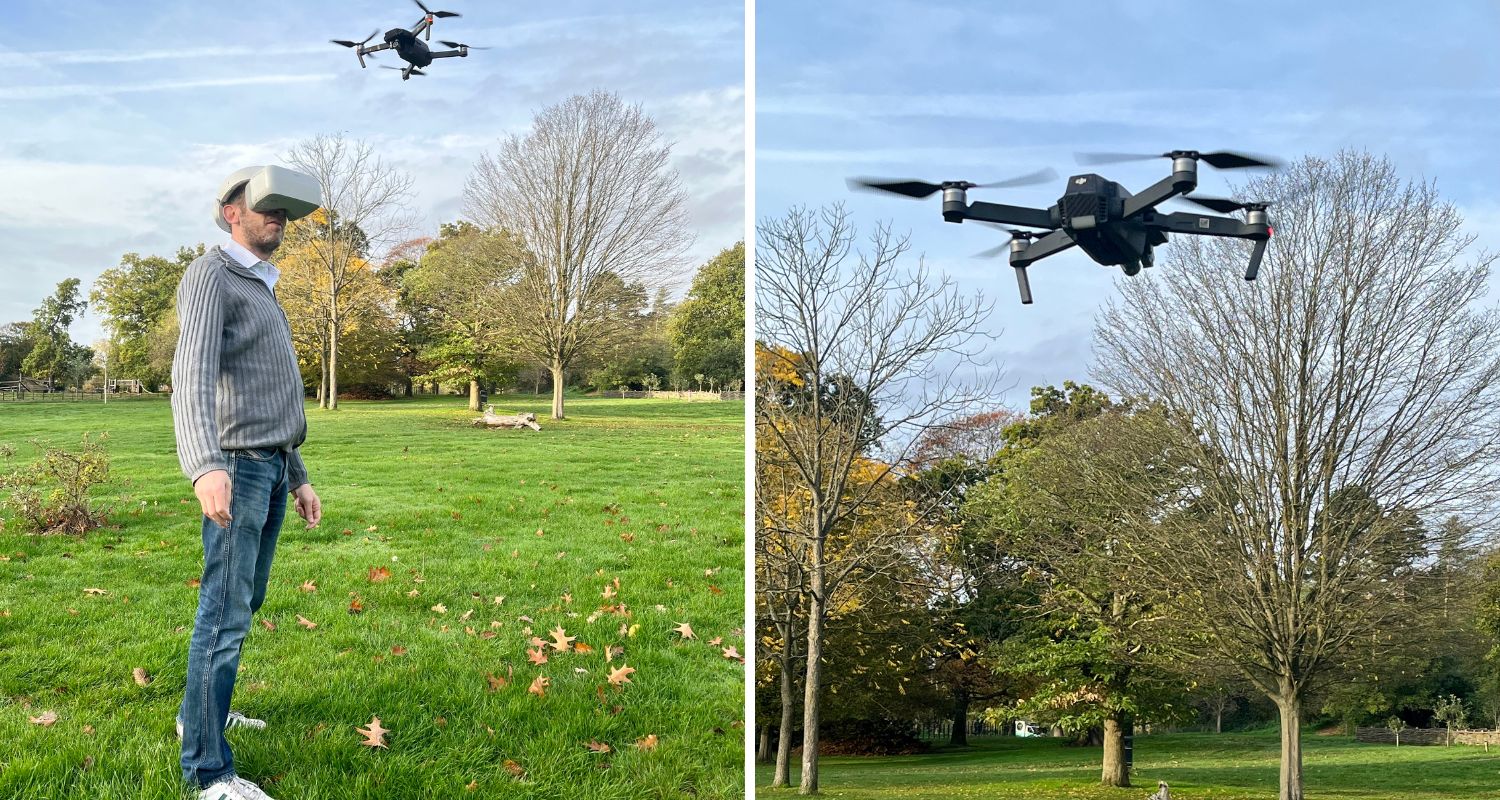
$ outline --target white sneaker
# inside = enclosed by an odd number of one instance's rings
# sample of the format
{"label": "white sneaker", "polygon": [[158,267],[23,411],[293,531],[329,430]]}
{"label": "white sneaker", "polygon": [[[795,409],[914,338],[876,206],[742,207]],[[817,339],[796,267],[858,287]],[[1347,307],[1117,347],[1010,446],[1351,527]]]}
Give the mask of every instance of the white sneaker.
{"label": "white sneaker", "polygon": [[274,800],[253,783],[237,776],[233,776],[215,783],[201,791],[199,795],[199,800]]}
{"label": "white sneaker", "polygon": [[[238,727],[244,727],[259,730],[267,728],[267,723],[263,720],[250,718],[239,712],[231,710],[228,714],[225,727],[226,730]],[[183,726],[179,719],[176,723],[176,731],[179,741],[183,735]]]}

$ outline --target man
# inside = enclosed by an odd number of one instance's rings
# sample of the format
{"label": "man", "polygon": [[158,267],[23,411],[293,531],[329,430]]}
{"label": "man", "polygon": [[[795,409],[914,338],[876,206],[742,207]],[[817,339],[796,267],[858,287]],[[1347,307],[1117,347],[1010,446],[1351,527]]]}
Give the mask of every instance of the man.
{"label": "man", "polygon": [[288,323],[273,291],[279,272],[268,260],[283,240],[287,221],[309,214],[320,204],[313,179],[278,167],[252,167],[234,172],[220,188],[215,218],[232,240],[207,252],[188,267],[176,291],[180,331],[172,372],[172,405],[179,460],[201,505],[204,566],[189,653],[185,693],[177,719],[184,779],[200,788],[200,800],[270,800],[257,786],[235,775],[233,757],[224,735],[225,726],[264,728],[266,723],[229,711],[242,645],[254,614],[264,602],[270,569],[289,494],[309,529],[318,525],[322,509],[299,452],[306,435],[304,389]]}

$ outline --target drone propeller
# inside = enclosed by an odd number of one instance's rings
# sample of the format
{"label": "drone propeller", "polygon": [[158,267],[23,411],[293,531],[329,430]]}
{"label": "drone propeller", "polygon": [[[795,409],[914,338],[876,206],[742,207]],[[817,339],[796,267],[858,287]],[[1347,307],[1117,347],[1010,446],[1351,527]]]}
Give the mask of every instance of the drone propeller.
{"label": "drone propeller", "polygon": [[[1006,239],[995,247],[973,254],[973,258],[995,258],[1008,250],[1012,239],[1028,240],[1043,235],[1034,232],[1009,228],[1002,228],[1008,235]],[[980,220],[974,221],[1000,228],[998,224]]]}
{"label": "drone propeller", "polygon": [[1275,160],[1226,151],[1206,153],[1190,150],[1179,150],[1158,154],[1134,154],[1107,152],[1075,153],[1075,157],[1078,163],[1085,166],[1162,158],[1190,157],[1201,161],[1219,169],[1233,169],[1251,167],[1277,167],[1281,164]]}
{"label": "drone propeller", "polygon": [[439,43],[450,48],[476,50],[487,50],[493,48],[487,47],[477,47],[471,46],[461,43],[444,40],[439,40]]}
{"label": "drone propeller", "polygon": [[413,0],[424,13],[431,17],[441,18],[456,17],[462,16],[456,12],[441,11],[431,11],[419,0]]}
{"label": "drone propeller", "polygon": [[1039,171],[1001,181],[981,184],[964,181],[948,181],[941,183],[933,183],[917,180],[898,180],[875,178],[848,178],[850,189],[884,191],[916,199],[925,198],[945,188],[1011,188],[1048,182],[1057,178],[1057,173],[1051,167]]}
{"label": "drone propeller", "polygon": [[359,42],[356,42],[348,40],[330,40],[330,42],[347,47],[362,47],[372,39],[379,33],[378,28],[364,40]]}
{"label": "drone propeller", "polygon": [[1249,208],[1259,208],[1263,209],[1270,203],[1258,202],[1241,202],[1225,198],[1201,196],[1181,196],[1180,199],[1187,201],[1208,209],[1222,213],[1230,213]]}

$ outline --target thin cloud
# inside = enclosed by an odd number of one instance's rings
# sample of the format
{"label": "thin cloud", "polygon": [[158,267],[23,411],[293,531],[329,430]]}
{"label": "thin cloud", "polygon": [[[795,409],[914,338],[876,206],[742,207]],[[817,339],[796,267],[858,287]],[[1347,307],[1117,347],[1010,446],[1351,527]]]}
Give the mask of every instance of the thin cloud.
{"label": "thin cloud", "polygon": [[330,73],[316,74],[288,74],[155,82],[135,84],[62,84],[35,86],[0,87],[0,100],[40,100],[80,96],[94,96],[131,93],[170,91],[189,89],[252,85],[306,83],[333,80],[336,76]]}
{"label": "thin cloud", "polygon": [[299,47],[261,48],[233,46],[187,48],[167,48],[156,50],[119,50],[15,52],[0,53],[0,67],[20,67],[36,65],[69,65],[127,63],[148,61],[253,56],[305,55],[328,52],[327,45],[308,46]]}

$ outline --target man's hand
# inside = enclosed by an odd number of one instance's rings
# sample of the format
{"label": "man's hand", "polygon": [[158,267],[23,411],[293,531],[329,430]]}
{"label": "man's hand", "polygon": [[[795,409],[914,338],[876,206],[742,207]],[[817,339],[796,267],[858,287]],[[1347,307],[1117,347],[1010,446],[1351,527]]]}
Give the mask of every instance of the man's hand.
{"label": "man's hand", "polygon": [[193,487],[204,515],[221,527],[228,528],[232,518],[230,514],[231,484],[228,472],[224,470],[213,470],[199,477]]}
{"label": "man's hand", "polygon": [[307,523],[306,528],[310,529],[318,526],[321,518],[321,502],[311,484],[302,484],[293,491],[296,511]]}

